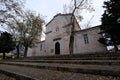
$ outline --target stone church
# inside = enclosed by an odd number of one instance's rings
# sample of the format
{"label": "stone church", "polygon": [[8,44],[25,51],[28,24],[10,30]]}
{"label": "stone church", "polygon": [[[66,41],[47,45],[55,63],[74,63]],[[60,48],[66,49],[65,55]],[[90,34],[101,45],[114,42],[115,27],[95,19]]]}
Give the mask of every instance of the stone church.
{"label": "stone church", "polygon": [[[28,50],[28,52],[27,56],[38,56],[55,55],[65,55],[70,54],[69,50],[70,34],[71,36],[72,27],[74,27],[74,33],[75,31],[74,38],[74,49],[73,54],[83,54],[88,53],[103,52],[107,50],[106,48],[107,47],[102,44],[98,42],[98,40],[101,36],[102,35],[98,34],[100,31],[99,27],[98,26],[86,29],[81,30],[81,29],[78,23],[77,22],[76,18],[74,16],[73,20],[71,18],[73,17],[72,14],[59,14],[55,15],[51,21],[46,25],[46,36],[44,41],[42,41],[33,48]],[[73,25],[72,23],[73,22]]]}

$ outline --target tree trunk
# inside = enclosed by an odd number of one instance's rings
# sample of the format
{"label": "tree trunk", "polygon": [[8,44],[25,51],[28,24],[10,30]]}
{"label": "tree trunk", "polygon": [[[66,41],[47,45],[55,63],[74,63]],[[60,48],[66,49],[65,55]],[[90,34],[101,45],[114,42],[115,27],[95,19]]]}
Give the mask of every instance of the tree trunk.
{"label": "tree trunk", "polygon": [[28,57],[27,56],[28,47],[25,47],[24,56],[24,57]]}
{"label": "tree trunk", "polygon": [[19,53],[20,55],[19,48],[19,43],[16,47],[17,51],[17,58],[19,58]]}
{"label": "tree trunk", "polygon": [[5,59],[6,55],[5,57],[5,52],[3,52],[3,59]]}
{"label": "tree trunk", "polygon": [[115,52],[118,51],[118,48],[116,44],[114,44]]}
{"label": "tree trunk", "polygon": [[69,51],[72,56],[74,49],[74,14],[73,12],[71,19],[72,25],[70,37],[69,46]]}
{"label": "tree trunk", "polygon": [[70,38],[69,48],[70,54],[73,54],[74,48],[74,34],[72,32]]}
{"label": "tree trunk", "polygon": [[113,36],[112,35],[111,40],[112,40],[115,51],[115,52],[118,51],[117,43],[116,42]]}

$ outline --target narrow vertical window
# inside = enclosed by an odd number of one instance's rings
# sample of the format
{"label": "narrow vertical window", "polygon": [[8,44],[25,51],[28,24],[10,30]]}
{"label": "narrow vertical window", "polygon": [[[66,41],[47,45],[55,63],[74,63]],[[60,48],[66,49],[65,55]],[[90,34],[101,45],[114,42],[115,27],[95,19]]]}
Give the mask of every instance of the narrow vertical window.
{"label": "narrow vertical window", "polygon": [[42,49],[42,44],[40,44],[40,52]]}
{"label": "narrow vertical window", "polygon": [[88,36],[89,35],[85,34],[83,35],[84,39],[84,43],[87,44],[89,43]]}

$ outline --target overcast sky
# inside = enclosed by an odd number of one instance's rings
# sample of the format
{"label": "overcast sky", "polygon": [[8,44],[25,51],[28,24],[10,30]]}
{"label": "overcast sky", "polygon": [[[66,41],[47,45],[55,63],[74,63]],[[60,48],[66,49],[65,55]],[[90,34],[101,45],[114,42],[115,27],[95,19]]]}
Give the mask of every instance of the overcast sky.
{"label": "overcast sky", "polygon": [[[47,22],[49,22],[53,17],[55,15],[58,13],[62,13],[63,11],[63,5],[66,4],[70,4],[71,0],[58,0],[60,1],[56,0],[26,0],[26,5],[25,5],[27,9],[29,9],[37,12],[38,13],[42,14],[42,15],[46,16]],[[102,16],[104,9],[103,11],[102,5],[103,7],[103,1],[106,1],[104,0],[92,0],[94,9],[95,9],[95,11],[91,13],[86,12],[85,11],[83,15],[84,19],[81,23],[80,21],[80,24],[82,27],[90,20],[92,16],[94,16],[91,22],[91,25],[94,26],[102,24],[100,22],[101,14]]]}

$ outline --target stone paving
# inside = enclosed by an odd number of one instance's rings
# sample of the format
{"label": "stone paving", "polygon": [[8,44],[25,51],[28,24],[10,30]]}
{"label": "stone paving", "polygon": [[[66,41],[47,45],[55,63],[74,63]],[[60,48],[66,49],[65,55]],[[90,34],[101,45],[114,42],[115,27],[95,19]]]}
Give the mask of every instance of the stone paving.
{"label": "stone paving", "polygon": [[[62,71],[64,72],[51,70],[43,69],[39,69],[27,67],[21,67],[17,66],[5,65],[1,64],[3,65],[0,65],[0,70],[5,69],[3,70],[14,72],[15,73],[24,75],[28,77],[31,76],[32,79],[33,77],[33,80],[120,80],[120,77],[105,76],[95,75],[88,74],[74,73],[70,72],[66,72]],[[16,79],[11,79],[7,78],[9,79],[0,79],[1,80],[14,80]],[[23,80],[25,80],[24,78]]]}
{"label": "stone paving", "polygon": [[4,74],[0,73],[0,80],[17,80],[15,78],[8,76]]}

